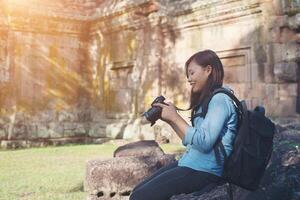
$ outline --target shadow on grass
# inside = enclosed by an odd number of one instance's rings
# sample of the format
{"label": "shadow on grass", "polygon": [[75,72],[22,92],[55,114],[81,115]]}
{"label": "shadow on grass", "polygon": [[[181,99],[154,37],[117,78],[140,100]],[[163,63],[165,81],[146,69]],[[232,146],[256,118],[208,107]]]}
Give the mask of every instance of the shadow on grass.
{"label": "shadow on grass", "polygon": [[66,192],[72,193],[77,192],[84,192],[84,186],[83,182],[79,182],[81,183],[76,183],[78,184]]}

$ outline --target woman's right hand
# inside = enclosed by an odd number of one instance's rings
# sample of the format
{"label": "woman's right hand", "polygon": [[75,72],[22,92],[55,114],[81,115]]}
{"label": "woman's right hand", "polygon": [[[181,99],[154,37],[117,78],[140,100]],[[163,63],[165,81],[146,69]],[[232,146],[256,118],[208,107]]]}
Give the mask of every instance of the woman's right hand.
{"label": "woman's right hand", "polygon": [[185,120],[178,114],[176,109],[174,105],[172,103],[168,102],[167,105],[159,103],[156,103],[152,105],[154,106],[158,106],[162,108],[161,118],[162,120],[167,122],[173,129],[180,138],[183,139],[187,129],[189,126]]}
{"label": "woman's right hand", "polygon": [[161,119],[164,121],[169,122],[167,123],[175,121],[176,117],[178,117],[179,116],[177,112],[176,107],[170,102],[164,104],[160,103],[156,103],[152,105],[155,106],[157,106],[162,108]]}

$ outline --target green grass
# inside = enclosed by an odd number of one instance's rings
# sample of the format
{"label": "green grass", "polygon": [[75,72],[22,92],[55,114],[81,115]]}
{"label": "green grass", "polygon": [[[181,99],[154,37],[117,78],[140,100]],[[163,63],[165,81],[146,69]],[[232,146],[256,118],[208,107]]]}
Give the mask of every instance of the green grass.
{"label": "green grass", "polygon": [[[117,145],[110,143],[99,145],[78,145],[58,147],[35,148],[18,150],[0,150],[0,200],[27,200],[31,199],[48,200],[69,200],[86,199],[86,194],[83,190],[83,182],[85,174],[85,165],[87,160],[98,158],[111,158]],[[179,152],[183,148],[179,145],[166,144],[161,146],[165,152],[170,153]]]}

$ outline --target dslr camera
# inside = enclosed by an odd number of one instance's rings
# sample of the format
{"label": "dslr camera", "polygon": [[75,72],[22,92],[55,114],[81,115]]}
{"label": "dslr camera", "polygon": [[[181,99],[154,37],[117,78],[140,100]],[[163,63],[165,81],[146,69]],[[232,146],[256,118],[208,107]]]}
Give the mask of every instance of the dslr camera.
{"label": "dslr camera", "polygon": [[161,118],[161,116],[162,108],[157,106],[153,106],[153,104],[157,103],[161,103],[166,105],[168,104],[164,103],[165,97],[161,96],[157,97],[151,104],[151,108],[147,111],[145,113],[144,112],[142,116],[146,116],[145,117],[150,123],[151,121],[151,126],[153,126],[157,120]]}

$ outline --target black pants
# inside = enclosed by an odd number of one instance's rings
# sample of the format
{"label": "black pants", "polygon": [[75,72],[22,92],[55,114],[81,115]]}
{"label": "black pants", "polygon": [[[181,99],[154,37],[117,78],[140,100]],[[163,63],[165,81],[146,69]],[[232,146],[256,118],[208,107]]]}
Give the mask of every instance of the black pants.
{"label": "black pants", "polygon": [[216,183],[220,181],[220,177],[206,172],[197,171],[190,168],[178,166],[178,161],[171,164],[160,169],[152,175],[140,183],[134,188],[130,197],[130,200],[167,200],[173,196],[179,194],[186,193],[186,194],[198,191],[202,189],[211,183]]}

